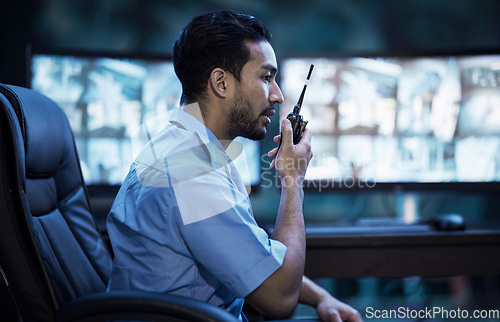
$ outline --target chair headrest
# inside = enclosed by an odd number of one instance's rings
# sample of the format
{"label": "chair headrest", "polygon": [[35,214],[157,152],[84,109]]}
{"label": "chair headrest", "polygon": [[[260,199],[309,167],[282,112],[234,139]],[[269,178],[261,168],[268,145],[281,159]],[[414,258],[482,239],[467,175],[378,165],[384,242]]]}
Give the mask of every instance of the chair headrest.
{"label": "chair headrest", "polygon": [[[45,188],[37,187],[38,191],[43,190],[52,197],[48,199],[40,198],[32,194],[28,194],[28,198],[36,198],[40,200],[63,200],[77,187],[84,185],[72,131],[64,111],[53,101],[47,97],[31,89],[10,85],[1,85],[1,92],[8,98],[18,117],[25,148],[25,159],[26,179],[32,181],[31,185],[37,185],[41,184],[29,179],[45,179]],[[55,206],[52,201],[46,206],[41,206],[46,202],[40,202],[40,213]],[[36,209],[32,209],[34,215],[39,213]]]}
{"label": "chair headrest", "polygon": [[25,145],[26,155],[26,164],[27,176],[40,177],[49,177],[54,176],[64,157],[68,153],[67,149],[72,147],[67,143],[72,137],[72,133],[66,120],[66,116],[56,103],[47,97],[39,93],[32,90],[15,86],[5,85],[16,98],[20,105],[14,107],[18,116]]}

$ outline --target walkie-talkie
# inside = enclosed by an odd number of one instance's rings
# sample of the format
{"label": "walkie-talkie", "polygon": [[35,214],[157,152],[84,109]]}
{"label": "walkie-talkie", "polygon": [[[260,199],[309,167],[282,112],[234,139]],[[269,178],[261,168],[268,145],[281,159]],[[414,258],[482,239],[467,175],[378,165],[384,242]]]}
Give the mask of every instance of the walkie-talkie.
{"label": "walkie-talkie", "polygon": [[[299,98],[298,102],[294,107],[292,112],[288,114],[286,118],[291,122],[292,128],[293,140],[293,144],[297,144],[300,140],[303,132],[308,122],[304,120],[302,115],[299,114],[301,109],[306,89],[310,79],[314,66],[315,65],[311,64],[302,92]],[[279,142],[278,148],[281,146],[282,136]]]}

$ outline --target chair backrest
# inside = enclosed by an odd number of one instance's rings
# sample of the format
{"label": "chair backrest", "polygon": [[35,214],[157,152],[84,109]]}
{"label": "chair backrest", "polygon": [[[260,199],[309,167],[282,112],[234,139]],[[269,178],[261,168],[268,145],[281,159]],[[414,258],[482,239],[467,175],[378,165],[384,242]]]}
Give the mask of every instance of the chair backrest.
{"label": "chair backrest", "polygon": [[57,104],[48,98],[32,90],[20,87],[0,84],[0,264],[21,316],[25,320],[53,320],[59,306],[75,298],[105,290],[111,271],[112,261],[110,251],[98,230],[90,207],[73,136],[65,114]]}

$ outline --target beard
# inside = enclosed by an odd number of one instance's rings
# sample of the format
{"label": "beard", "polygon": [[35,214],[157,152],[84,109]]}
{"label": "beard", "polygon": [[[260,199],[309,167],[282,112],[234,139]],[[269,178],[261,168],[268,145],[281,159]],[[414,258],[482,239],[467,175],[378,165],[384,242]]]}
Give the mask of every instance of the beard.
{"label": "beard", "polygon": [[267,135],[267,128],[260,123],[260,118],[262,114],[260,114],[256,117],[252,114],[253,110],[250,102],[240,94],[235,100],[229,112],[230,134],[233,137],[241,136],[253,140],[261,140]]}

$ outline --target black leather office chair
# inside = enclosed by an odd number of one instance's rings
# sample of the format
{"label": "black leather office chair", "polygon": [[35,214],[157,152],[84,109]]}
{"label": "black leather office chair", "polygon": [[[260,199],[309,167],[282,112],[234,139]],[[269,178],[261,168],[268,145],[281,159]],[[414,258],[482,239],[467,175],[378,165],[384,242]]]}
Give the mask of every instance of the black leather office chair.
{"label": "black leather office chair", "polygon": [[224,310],[200,301],[176,296],[143,292],[105,292],[111,270],[112,256],[97,228],[89,204],[72,133],[65,115],[56,103],[36,92],[25,88],[0,84],[0,263],[4,277],[23,321],[99,321],[115,319],[225,321],[237,320]]}

